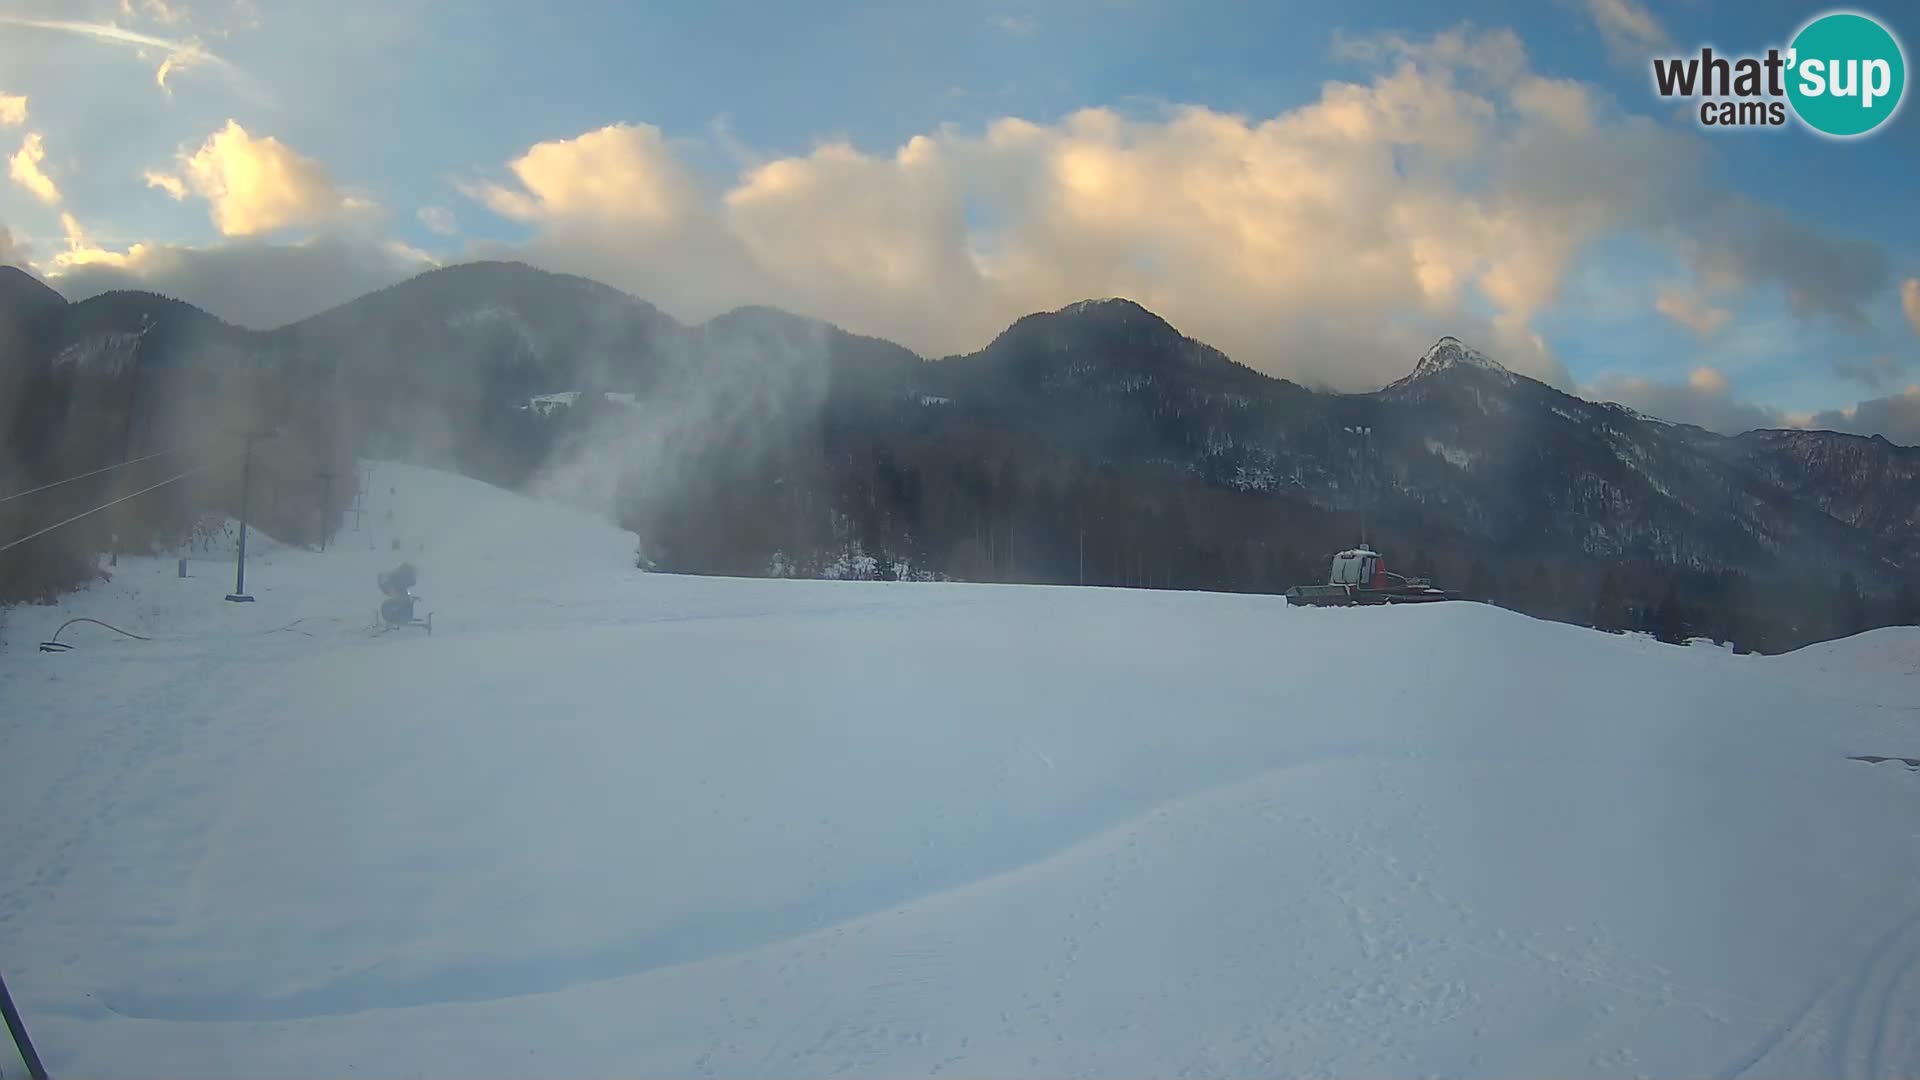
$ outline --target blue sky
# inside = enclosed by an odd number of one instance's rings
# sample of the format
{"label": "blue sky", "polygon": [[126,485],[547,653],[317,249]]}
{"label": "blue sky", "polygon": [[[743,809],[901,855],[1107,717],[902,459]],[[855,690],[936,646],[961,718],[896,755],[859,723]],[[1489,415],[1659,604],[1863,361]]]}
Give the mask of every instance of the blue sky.
{"label": "blue sky", "polygon": [[[739,303],[774,303],[898,339],[928,355],[978,347],[1016,314],[1089,295],[1130,294],[1249,364],[1352,390],[1391,379],[1439,332],[1475,339],[1512,366],[1584,392],[1723,428],[1794,420],[1842,427],[1867,414],[1904,442],[1919,440],[1920,313],[1920,121],[1911,106],[1873,136],[1840,143],[1801,130],[1709,131],[1651,93],[1650,55],[1779,46],[1822,6],[1733,0],[1205,4],[1134,0],[1003,3],[630,4],[347,0],[334,6],[254,0],[0,0],[0,99],[25,98],[19,124],[0,106],[0,154],[33,159],[0,188],[0,258],[25,264],[74,296],[125,283],[174,292],[239,323],[270,325],[437,263],[496,254],[602,278],[694,320]],[[1890,4],[1877,13],[1902,37],[1920,33]]]}

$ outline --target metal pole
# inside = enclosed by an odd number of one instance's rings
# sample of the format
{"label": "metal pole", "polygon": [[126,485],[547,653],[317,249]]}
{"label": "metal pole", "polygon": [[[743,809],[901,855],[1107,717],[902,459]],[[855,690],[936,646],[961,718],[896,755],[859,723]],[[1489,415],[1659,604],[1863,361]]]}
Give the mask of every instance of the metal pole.
{"label": "metal pole", "polygon": [[316,474],[323,480],[323,488],[321,504],[321,512],[319,525],[320,533],[319,547],[321,551],[325,551],[328,531],[327,527],[331,497],[331,488],[334,476],[333,472],[320,472]]}
{"label": "metal pole", "polygon": [[4,979],[0,977],[0,1011],[32,1080],[47,1080],[48,1075],[34,1048],[23,1021],[4,983]]}
{"label": "metal pole", "polygon": [[1366,526],[1368,505],[1372,489],[1364,482],[1369,478],[1368,469],[1370,462],[1370,441],[1371,427],[1361,428],[1363,446],[1361,465],[1362,469],[1360,529],[1362,546],[1367,547]]}
{"label": "metal pole", "polygon": [[1365,483],[1367,462],[1370,454],[1370,427],[1355,426],[1342,429],[1348,433],[1362,436],[1362,450],[1356,472],[1356,485],[1355,490],[1359,513],[1360,537],[1360,546],[1367,549],[1366,526],[1367,503],[1369,493]]}
{"label": "metal pole", "polygon": [[233,593],[224,598],[231,602],[253,602],[254,598],[246,594],[244,584],[246,545],[248,526],[248,509],[251,467],[251,447],[256,436],[249,434],[243,436],[243,467],[241,512],[236,564],[236,585]]}

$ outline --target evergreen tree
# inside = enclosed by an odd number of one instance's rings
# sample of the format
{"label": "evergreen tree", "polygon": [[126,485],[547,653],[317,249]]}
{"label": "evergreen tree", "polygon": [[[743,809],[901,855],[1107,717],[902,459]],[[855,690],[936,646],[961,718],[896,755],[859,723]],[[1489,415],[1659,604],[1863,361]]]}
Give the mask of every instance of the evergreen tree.
{"label": "evergreen tree", "polygon": [[1901,584],[1894,596],[1891,607],[1891,624],[1905,626],[1920,625],[1920,594],[1910,580]]}
{"label": "evergreen tree", "polygon": [[1690,635],[1691,629],[1675,582],[1669,581],[1666,591],[1654,613],[1652,628],[1658,640],[1670,644],[1684,644]]}
{"label": "evergreen tree", "polygon": [[1617,632],[1625,629],[1627,624],[1624,598],[1618,577],[1613,569],[1609,568],[1603,575],[1591,612],[1592,625],[1596,628],[1610,632]]}
{"label": "evergreen tree", "polygon": [[1556,610],[1555,586],[1551,575],[1543,560],[1536,560],[1528,581],[1527,590],[1520,606],[1529,613],[1549,618]]}
{"label": "evergreen tree", "polygon": [[1494,594],[1495,584],[1490,571],[1483,559],[1475,558],[1468,575],[1464,594],[1470,599],[1491,602],[1495,600]]}
{"label": "evergreen tree", "polygon": [[1870,628],[1871,623],[1866,600],[1858,586],[1857,580],[1852,572],[1848,571],[1841,577],[1838,622],[1834,629],[1836,637],[1845,637],[1860,633]]}

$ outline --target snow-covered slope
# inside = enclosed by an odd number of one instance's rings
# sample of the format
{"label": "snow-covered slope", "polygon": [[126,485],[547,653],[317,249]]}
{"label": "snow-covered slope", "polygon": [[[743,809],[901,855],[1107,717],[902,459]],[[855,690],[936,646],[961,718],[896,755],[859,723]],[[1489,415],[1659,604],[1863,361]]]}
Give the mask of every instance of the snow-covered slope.
{"label": "snow-covered slope", "polygon": [[[196,554],[183,581],[170,559],[122,560],[117,579],[55,608],[10,611],[0,683],[0,965],[58,1077],[556,1076],[1894,1076],[1920,1058],[1920,880],[1911,833],[1920,775],[1848,761],[1847,754],[1920,754],[1918,633],[1885,631],[1825,647],[1822,660],[1669,648],[1465,605],[1373,610],[1287,609],[1279,598],[1018,587],[675,578],[632,570],[633,536],[563,510],[426,470],[379,465],[364,525],[324,553],[253,543],[248,605],[226,604],[231,555]],[[435,630],[370,634],[378,570],[411,559]],[[76,625],[61,656],[31,647],[73,613],[105,618],[152,641]]]}
{"label": "snow-covered slope", "polygon": [[1446,336],[1439,339],[1417,362],[1414,371],[1406,378],[1415,379],[1431,376],[1456,367],[1466,367],[1479,369],[1503,375],[1512,375],[1506,368],[1479,350],[1466,345],[1457,338]]}

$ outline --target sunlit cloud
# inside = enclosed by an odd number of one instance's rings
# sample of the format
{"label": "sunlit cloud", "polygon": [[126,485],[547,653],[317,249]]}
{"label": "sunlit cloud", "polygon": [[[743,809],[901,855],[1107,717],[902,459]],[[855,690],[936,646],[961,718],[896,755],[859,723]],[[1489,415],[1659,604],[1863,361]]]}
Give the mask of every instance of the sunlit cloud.
{"label": "sunlit cloud", "polygon": [[198,66],[216,67],[236,76],[240,76],[239,70],[194,39],[171,39],[126,28],[110,23],[34,18],[24,16],[0,14],[0,24],[70,35],[138,50],[153,50],[163,53],[163,59],[156,72],[156,82],[163,90],[168,89],[168,80],[174,73]]}
{"label": "sunlit cloud", "polygon": [[1688,386],[1699,392],[1707,394],[1726,394],[1731,387],[1725,375],[1717,369],[1710,366],[1699,366],[1689,373]]}
{"label": "sunlit cloud", "polygon": [[114,251],[95,244],[74,214],[62,211],[60,219],[67,247],[52,258],[50,270],[57,272],[88,266],[124,267],[139,260],[147,248],[145,244],[136,244],[126,251]]}
{"label": "sunlit cloud", "polygon": [[229,120],[225,127],[209,136],[197,150],[179,155],[179,173],[149,172],[147,182],[179,199],[188,191],[208,201],[212,221],[222,235],[233,237],[257,236],[291,227],[314,225],[373,209],[370,201],[341,192],[323,165],[270,136],[255,137],[236,121]]}
{"label": "sunlit cloud", "polygon": [[185,182],[179,176],[148,169],[143,175],[147,187],[161,189],[171,198],[176,201],[183,201],[188,194]]}
{"label": "sunlit cloud", "polygon": [[0,127],[24,125],[28,119],[28,98],[23,95],[0,94]]}
{"label": "sunlit cloud", "polygon": [[19,185],[47,205],[58,205],[62,200],[62,195],[54,181],[42,170],[42,163],[46,156],[42,133],[33,132],[26,135],[19,149],[9,160],[9,175]]}

